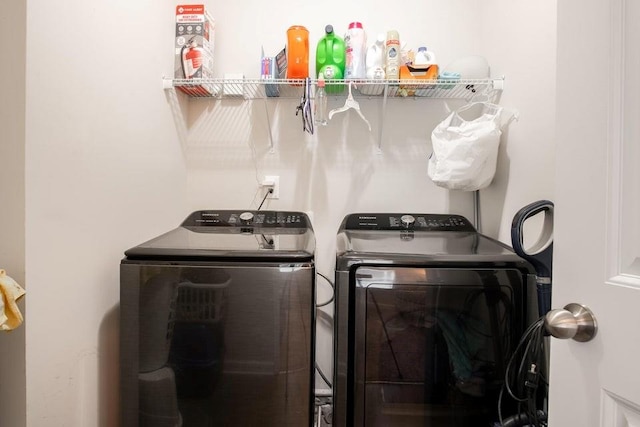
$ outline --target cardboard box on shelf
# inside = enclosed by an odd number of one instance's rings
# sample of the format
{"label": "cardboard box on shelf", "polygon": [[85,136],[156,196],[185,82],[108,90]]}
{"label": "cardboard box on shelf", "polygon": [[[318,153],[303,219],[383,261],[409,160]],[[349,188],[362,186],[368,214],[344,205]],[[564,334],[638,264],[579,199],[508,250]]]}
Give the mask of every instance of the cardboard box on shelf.
{"label": "cardboard box on shelf", "polygon": [[[215,42],[215,21],[210,13],[203,4],[176,5],[174,79],[213,79],[213,57]],[[179,89],[193,95],[215,95],[215,88],[210,84],[203,83],[186,86],[178,86]]]}

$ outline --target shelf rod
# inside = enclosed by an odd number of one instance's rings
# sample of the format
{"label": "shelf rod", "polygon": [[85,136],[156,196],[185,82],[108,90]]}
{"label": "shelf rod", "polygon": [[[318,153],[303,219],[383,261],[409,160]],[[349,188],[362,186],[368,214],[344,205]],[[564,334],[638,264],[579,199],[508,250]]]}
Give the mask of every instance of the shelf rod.
{"label": "shelf rod", "polygon": [[268,105],[267,99],[269,99],[266,97],[264,98],[263,98],[265,109],[267,120],[267,124],[269,136],[270,149],[270,153],[274,153],[275,151],[274,140],[272,131],[271,122]]}
{"label": "shelf rod", "polygon": [[382,145],[382,140],[384,132],[383,133],[384,127],[384,119],[386,116],[386,109],[388,96],[388,82],[384,86],[384,91],[382,107],[381,116],[380,116],[378,132],[378,146],[377,153],[381,155],[382,151],[381,147]]}

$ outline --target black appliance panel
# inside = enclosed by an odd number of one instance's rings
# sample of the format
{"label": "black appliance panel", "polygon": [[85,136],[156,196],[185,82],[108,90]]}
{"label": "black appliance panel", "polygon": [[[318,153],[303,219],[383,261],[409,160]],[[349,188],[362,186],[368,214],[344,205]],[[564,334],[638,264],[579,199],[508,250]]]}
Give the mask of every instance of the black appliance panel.
{"label": "black appliance panel", "polygon": [[123,426],[140,426],[267,425],[271,426],[290,425],[310,426],[312,420],[314,356],[314,269],[312,264],[260,265],[256,264],[216,265],[198,265],[127,263],[121,265],[121,347]]}
{"label": "black appliance panel", "polygon": [[419,231],[476,231],[475,229],[467,219],[460,215],[438,214],[416,214],[363,213],[359,214],[350,214],[344,220],[341,228],[345,230],[382,230],[387,231],[407,229],[411,229]]}
{"label": "black appliance panel", "polygon": [[524,325],[521,274],[516,270],[427,268],[373,268],[363,267],[356,270],[356,286],[354,370],[357,379],[354,384],[354,424],[373,427],[394,425],[434,427],[492,425],[497,419],[497,402],[507,361],[515,346]]}
{"label": "black appliance panel", "polygon": [[306,214],[300,212],[280,211],[239,211],[225,210],[221,211],[207,210],[194,212],[185,219],[181,225],[183,227],[195,228],[200,227],[207,227],[241,228],[245,229],[252,228],[278,228],[290,230],[299,229],[303,230],[311,228],[310,223]]}

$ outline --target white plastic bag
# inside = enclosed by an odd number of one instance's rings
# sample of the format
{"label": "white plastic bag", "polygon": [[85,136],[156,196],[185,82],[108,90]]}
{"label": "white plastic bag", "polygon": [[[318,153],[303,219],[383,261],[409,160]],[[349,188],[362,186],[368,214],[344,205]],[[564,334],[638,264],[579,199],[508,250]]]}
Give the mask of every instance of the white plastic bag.
{"label": "white plastic bag", "polygon": [[[433,151],[428,163],[428,175],[436,185],[453,190],[474,191],[487,187],[491,182],[495,174],[501,133],[500,126],[500,117],[502,113],[502,107],[489,103],[483,102],[468,104],[453,112],[434,129],[431,136]],[[470,121],[468,116],[473,108],[473,115]],[[465,119],[459,114],[465,112]]]}

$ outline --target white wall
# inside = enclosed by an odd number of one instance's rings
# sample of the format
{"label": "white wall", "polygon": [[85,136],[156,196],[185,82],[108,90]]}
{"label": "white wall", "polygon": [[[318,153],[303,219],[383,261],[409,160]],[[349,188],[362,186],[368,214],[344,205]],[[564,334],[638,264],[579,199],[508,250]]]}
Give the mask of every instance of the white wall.
{"label": "white wall", "polygon": [[[553,193],[555,174],[555,148],[556,46],[556,1],[543,2],[490,0],[482,2],[484,6],[480,18],[483,27],[480,32],[494,76],[506,76],[505,89],[502,94],[500,104],[505,107],[519,111],[520,119],[509,126],[502,138],[497,172],[491,186],[481,192],[481,202],[482,232],[511,245],[510,228],[514,214],[522,207],[532,202],[543,199],[553,200]],[[537,229],[533,228],[529,231],[537,238]]]}
{"label": "white wall", "polygon": [[169,104],[161,85],[161,76],[172,67],[171,48],[172,4],[165,2],[164,7],[153,1],[82,1],[54,2],[33,0],[27,6],[26,143],[26,280],[28,287],[26,337],[27,391],[27,426],[116,426],[118,417],[118,338],[119,264],[125,250],[177,224],[187,210],[185,195],[186,171]]}
{"label": "white wall", "polygon": [[[25,268],[25,185],[24,169],[25,97],[25,58],[26,30],[25,26],[26,8],[25,2],[1,2],[0,7],[0,51],[6,60],[0,68],[0,128],[2,132],[0,139],[0,207],[0,269],[5,269],[7,274],[24,286]],[[20,427],[25,425],[25,404],[26,390],[25,367],[25,328],[21,327],[11,332],[0,334],[0,418],[3,425]],[[18,305],[24,315],[24,297]]]}
{"label": "white wall", "polygon": [[[117,399],[118,263],[125,249],[175,226],[191,209],[257,207],[257,177],[270,173],[281,176],[281,198],[270,202],[265,208],[311,211],[318,242],[318,271],[332,276],[335,234],[344,214],[355,211],[448,212],[472,215],[471,194],[448,192],[433,185],[426,176],[430,131],[446,114],[444,101],[393,99],[382,122],[378,115],[378,100],[361,100],[363,111],[374,127],[371,135],[354,114],[340,115],[314,137],[303,134],[293,99],[267,103],[276,140],[275,152],[269,153],[264,102],[189,100],[161,90],[160,77],[172,73],[172,22],[176,2],[76,1],[63,3],[34,0],[27,4],[26,134],[26,282],[28,287],[26,336],[27,426],[117,426]],[[410,47],[424,44],[435,51],[443,65],[463,55],[484,54],[497,75],[507,76],[503,104],[521,111],[521,120],[512,125],[503,144],[497,186],[482,192],[483,225],[490,234],[508,242],[506,227],[519,206],[539,198],[552,198],[552,180],[544,171],[554,160],[539,142],[550,143],[553,124],[555,53],[555,9],[543,4],[508,0],[428,2],[392,9],[380,1],[358,4],[330,0],[320,3],[293,1],[267,5],[251,0],[243,2],[208,2],[217,21],[216,73],[241,72],[248,77],[257,77],[260,46],[273,53],[284,45],[286,27],[300,23],[310,29],[312,52],[327,22],[343,33],[349,21],[358,19],[371,35],[394,27]],[[330,373],[330,334],[321,329],[319,355],[321,365]],[[381,154],[375,153],[377,129],[383,122],[385,131]],[[549,85],[525,77],[548,73]],[[331,107],[343,104],[344,98],[331,98]]]}

